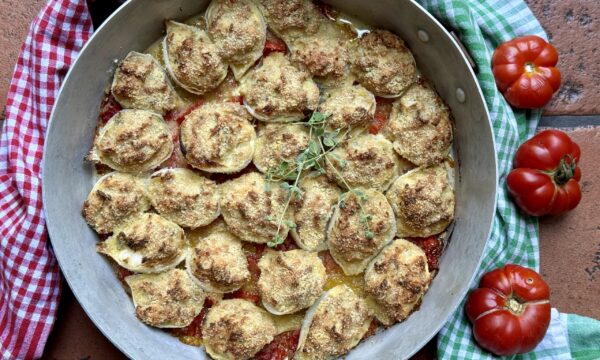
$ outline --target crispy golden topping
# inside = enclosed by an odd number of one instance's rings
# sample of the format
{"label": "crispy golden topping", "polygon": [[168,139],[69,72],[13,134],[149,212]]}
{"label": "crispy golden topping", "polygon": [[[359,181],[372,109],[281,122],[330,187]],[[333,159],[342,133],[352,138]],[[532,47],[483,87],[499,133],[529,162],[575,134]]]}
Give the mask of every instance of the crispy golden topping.
{"label": "crispy golden topping", "polygon": [[194,167],[207,172],[232,173],[242,170],[251,160],[254,152],[256,136],[255,130],[250,122],[251,118],[245,109],[240,105],[232,103],[216,103],[214,104],[207,104],[195,110],[185,117],[180,129],[180,137],[182,150],[186,160]]}
{"label": "crispy golden topping", "polygon": [[327,124],[328,128],[333,129],[339,129],[355,127],[363,128],[369,125],[373,119],[375,113],[376,103],[374,95],[360,85],[347,85],[326,91],[324,94],[324,99],[319,107],[319,111],[323,114],[328,115]]}
{"label": "crispy golden topping", "polygon": [[325,268],[316,252],[310,252],[298,249],[284,252],[269,251],[262,256],[258,265],[261,271],[258,286],[264,306],[270,311],[277,315],[290,314],[311,306],[320,297],[326,278]]}
{"label": "crispy golden topping", "polygon": [[327,77],[333,79],[338,79],[346,73],[349,57],[347,46],[348,39],[344,37],[342,32],[337,25],[330,22],[324,22],[321,26],[319,31],[312,35],[308,35],[300,37],[294,40],[289,44],[291,52],[291,59],[304,65],[313,76],[322,77]]}
{"label": "crispy golden topping", "polygon": [[354,47],[350,51],[351,62],[354,68],[354,72],[359,82],[368,89],[379,96],[398,96],[408,88],[411,84],[415,82],[417,73],[415,61],[411,53],[404,43],[402,39],[388,31],[382,30],[375,30],[360,38]]}
{"label": "crispy golden topping", "polygon": [[296,36],[300,33],[305,34],[310,34],[315,33],[318,29],[323,16],[313,3],[309,0],[258,0],[269,26],[272,30],[287,39],[291,36]]}
{"label": "crispy golden topping", "polygon": [[426,255],[420,247],[404,239],[396,239],[393,243],[382,250],[369,266],[365,274],[365,288],[368,293],[376,298],[390,316],[396,321],[402,321],[418,306],[429,285],[431,278],[428,268]]}
{"label": "crispy golden topping", "polygon": [[276,333],[276,328],[274,322],[266,312],[260,308],[245,300],[237,299],[220,301],[209,310],[205,319],[202,333],[207,352],[215,359],[244,360],[251,358],[267,344],[272,341]]}
{"label": "crispy golden topping", "polygon": [[184,232],[178,225],[167,220],[158,215],[150,213],[145,213],[136,217],[119,229],[107,240],[97,245],[97,251],[110,256],[120,265],[131,271],[142,272],[160,272],[174,267],[182,261],[187,252],[187,244]]}
{"label": "crispy golden topping", "polygon": [[317,304],[309,328],[303,328],[300,338],[300,348],[296,355],[297,359],[330,359],[344,354],[358,344],[367,331],[372,320],[372,316],[364,300],[360,298],[347,286],[342,285],[329,290]]}
{"label": "crispy golden topping", "polygon": [[454,216],[454,192],[448,181],[448,173],[444,163],[434,167],[417,169],[402,176],[396,180],[387,193],[387,197],[395,212],[398,226],[397,237],[406,237],[410,236],[425,237],[442,232],[450,223]]}
{"label": "crispy golden topping", "polygon": [[87,159],[105,164],[116,170],[136,173],[148,171],[156,167],[170,156],[174,148],[169,128],[160,115],[146,110],[123,110],[113,116],[110,120],[100,131],[94,141],[94,147]]}
{"label": "crispy golden topping", "polygon": [[219,201],[219,191],[216,183],[188,169],[178,168],[180,169],[166,169],[158,171],[151,176],[149,183],[149,193],[153,206],[159,214],[183,227],[194,228],[207,225],[217,218],[220,212]]}
{"label": "crispy golden topping", "polygon": [[114,229],[123,225],[133,217],[148,210],[150,205],[143,179],[127,174],[115,172],[108,174],[99,180],[91,191],[83,205],[82,214],[86,220],[98,233],[103,234],[111,233]]}
{"label": "crispy golden topping", "polygon": [[193,93],[198,94],[202,94],[214,90],[225,78],[227,74],[227,66],[220,57],[219,50],[206,33],[199,28],[171,21],[166,23],[167,31],[163,45],[163,54],[167,68],[170,74],[177,82],[180,86]]}
{"label": "crispy golden topping", "polygon": [[357,190],[343,194],[340,203],[336,209],[329,228],[327,237],[330,251],[334,259],[342,268],[347,275],[354,275],[360,273],[364,270],[368,263],[393,237],[396,231],[396,226],[392,209],[390,205],[383,194],[373,189],[357,189]]}
{"label": "crispy golden topping", "polygon": [[299,246],[304,249],[310,251],[320,251],[326,249],[326,228],[333,211],[334,204],[337,204],[341,190],[324,175],[318,176],[304,176],[299,185],[304,195],[298,199],[294,199],[295,219],[296,228],[291,230],[292,235]]}
{"label": "crispy golden topping", "polygon": [[331,178],[336,180],[341,187],[361,187],[374,188],[381,191],[385,191],[390,185],[393,180],[402,172],[404,172],[407,165],[402,163],[393,150],[392,143],[386,139],[383,135],[374,135],[365,133],[356,136],[344,142],[333,151],[327,163],[327,175]]}
{"label": "crispy golden topping", "polygon": [[281,124],[267,124],[259,130],[253,161],[259,171],[266,173],[270,170],[277,169],[284,161],[288,163],[288,171],[291,175],[287,178],[294,176],[295,164],[295,158],[308,147],[309,139],[309,132],[306,126],[301,125]]}
{"label": "crispy golden topping", "polygon": [[205,237],[198,239],[189,256],[187,266],[192,276],[196,278],[201,286],[207,291],[212,292],[230,292],[239,289],[250,277],[247,260],[242,248],[242,243],[237,237],[225,230],[226,231],[215,232]]}
{"label": "crispy golden topping", "polygon": [[262,53],[266,37],[266,23],[261,13],[256,4],[248,0],[213,0],[207,11],[207,23],[208,33],[218,48],[221,56],[226,62],[241,63],[250,61],[254,62]]}
{"label": "crispy golden topping", "polygon": [[263,121],[291,121],[298,120],[304,117],[304,111],[316,110],[319,99],[319,90],[308,72],[295,68],[282,53],[275,52],[264,58],[261,65],[251,70],[242,80],[239,91],[248,107],[253,110],[254,116]]}
{"label": "crispy golden topping", "polygon": [[156,59],[154,59],[151,55],[134,52],[130,52],[124,60],[120,63],[115,72],[114,79],[112,85],[112,93],[115,98],[124,108],[128,108],[150,110],[163,115],[175,109],[181,104],[181,100],[170,84],[167,76]]}
{"label": "crispy golden topping", "polygon": [[129,276],[125,280],[131,289],[136,315],[140,320],[149,325],[162,328],[177,328],[184,327],[190,324],[202,309],[205,298],[205,294],[198,286],[193,283],[185,271],[177,269],[158,274],[146,274]]}
{"label": "crispy golden topping", "polygon": [[385,134],[393,143],[394,148],[399,155],[417,165],[426,166],[437,164],[447,157],[452,141],[452,135],[451,114],[449,109],[435,91],[422,79],[410,88],[403,96],[395,101],[392,110],[389,123],[385,129]]}
{"label": "crispy golden topping", "polygon": [[[245,241],[260,243],[269,243],[277,234],[277,223],[284,210],[287,193],[280,187],[280,183],[274,181],[269,185],[261,174],[253,172],[224,183],[221,188],[221,197],[222,215],[230,231]],[[285,222],[293,220],[293,212],[289,207],[284,216],[284,222],[281,227],[279,235],[283,238],[287,236],[288,228]]]}

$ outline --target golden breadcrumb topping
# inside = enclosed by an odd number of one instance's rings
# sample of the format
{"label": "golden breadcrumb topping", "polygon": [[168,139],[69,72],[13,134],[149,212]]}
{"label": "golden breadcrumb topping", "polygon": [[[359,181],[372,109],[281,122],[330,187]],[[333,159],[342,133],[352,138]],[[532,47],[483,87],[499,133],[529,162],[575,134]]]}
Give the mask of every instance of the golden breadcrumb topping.
{"label": "golden breadcrumb topping", "polygon": [[402,170],[401,163],[393,149],[392,143],[381,134],[375,135],[365,133],[356,136],[344,142],[330,153],[333,154],[328,159],[326,170],[329,177],[336,180],[340,186],[353,188],[358,187],[374,188],[381,191],[385,191]]}
{"label": "golden breadcrumb topping", "polygon": [[180,168],[160,170],[152,175],[149,182],[149,193],[153,207],[159,214],[183,227],[194,228],[207,225],[217,218],[220,212],[219,201],[220,197],[217,185],[214,181],[208,179],[188,169]]}
{"label": "golden breadcrumb topping", "polygon": [[254,151],[256,136],[255,130],[250,122],[251,117],[241,105],[232,103],[216,103],[212,104],[206,104],[188,114],[180,127],[180,137],[182,150],[185,158],[189,164],[198,169],[209,172],[233,173],[241,170],[251,161]]}
{"label": "golden breadcrumb topping", "polygon": [[167,34],[164,40],[163,51],[166,65],[171,75],[182,87],[191,92],[197,94],[202,94],[214,90],[225,78],[227,74],[227,66],[220,57],[218,48],[212,41],[205,31],[199,28],[179,23],[172,21],[168,21],[166,25],[167,29]]}
{"label": "golden breadcrumb topping", "polygon": [[287,39],[290,36],[297,36],[297,34],[310,34],[315,33],[318,29],[323,16],[313,3],[309,0],[259,0],[260,7],[267,20],[268,26],[275,32]]}
{"label": "golden breadcrumb topping", "polygon": [[414,85],[400,98],[394,102],[388,125],[385,129],[385,133],[393,143],[394,148],[399,155],[417,165],[426,166],[437,164],[447,157],[452,141],[452,127],[450,110],[436,92],[423,80]]}
{"label": "golden breadcrumb topping", "polygon": [[178,269],[174,269],[160,274],[145,274],[128,276],[125,280],[131,289],[136,316],[145,323],[152,326],[163,328],[181,328],[189,325],[202,310],[205,298],[205,294],[198,286],[193,283],[185,271]]}
{"label": "golden breadcrumb topping", "polygon": [[156,167],[170,156],[174,148],[169,128],[160,115],[146,110],[122,110],[114,116],[110,120],[100,131],[95,140],[92,153],[88,158],[93,161],[101,162],[116,170],[127,172],[143,172],[148,171]]}
{"label": "golden breadcrumb topping", "polygon": [[184,232],[178,225],[165,219],[158,215],[150,213],[144,213],[133,219],[121,228],[117,229],[109,239],[96,245],[98,252],[111,256],[120,265],[132,271],[147,272],[156,272],[176,266],[183,258],[187,249],[187,244]]}
{"label": "golden breadcrumb topping", "polygon": [[455,202],[453,190],[448,181],[448,172],[444,163],[433,167],[416,169],[400,177],[392,185],[387,193],[387,197],[395,212],[398,226],[398,237],[414,236],[419,237],[425,237],[440,233],[449,225],[454,216],[454,208]]}
{"label": "golden breadcrumb topping", "polygon": [[404,41],[396,35],[388,31],[382,30],[374,30],[360,38],[350,52],[351,62],[353,66],[355,75],[360,83],[378,96],[398,96],[416,81],[417,71],[415,61],[410,51],[405,45]]}
{"label": "golden breadcrumb topping", "polygon": [[299,246],[305,250],[314,251],[325,250],[327,246],[326,241],[326,228],[333,212],[333,208],[338,201],[341,191],[339,188],[324,175],[313,176],[308,175],[301,179],[299,185],[304,195],[298,199],[294,199],[294,217],[296,228],[291,230],[292,235]]}
{"label": "golden breadcrumb topping", "polygon": [[374,296],[392,318],[397,321],[402,321],[418,306],[429,285],[431,278],[428,268],[426,255],[420,247],[404,239],[396,239],[393,243],[382,250],[369,266],[365,274],[365,289],[370,295]]}
{"label": "golden breadcrumb topping", "polygon": [[298,124],[273,124],[265,124],[260,128],[253,159],[255,165],[259,171],[266,173],[270,170],[277,169],[284,161],[288,163],[289,178],[294,177],[295,163],[295,158],[307,148],[310,141],[308,127]]}
{"label": "golden breadcrumb topping", "polygon": [[207,314],[203,324],[202,335],[208,353],[215,359],[245,360],[250,358],[260,351],[264,346],[272,341],[277,331],[274,322],[264,310],[245,300],[237,299],[224,300],[211,307]]}
{"label": "golden breadcrumb topping", "polygon": [[329,359],[343,355],[359,343],[367,331],[372,320],[372,316],[364,300],[359,297],[347,286],[341,285],[330,290],[317,305],[310,325],[306,334],[303,342],[300,350],[295,356],[300,359]]}
{"label": "golden breadcrumb topping", "polygon": [[200,285],[207,291],[216,292],[229,292],[239,289],[250,277],[247,260],[242,248],[242,244],[239,239],[227,231],[213,233],[203,238],[199,238],[196,244],[192,249],[188,266],[191,271],[192,276],[199,280]]}
{"label": "golden breadcrumb topping", "polygon": [[[284,212],[287,194],[285,190],[280,187],[280,183],[275,181],[268,184],[263,175],[255,172],[251,172],[224,183],[221,187],[221,196],[222,215],[230,231],[245,241],[260,243],[269,243],[277,234],[278,220]],[[293,220],[293,211],[289,206],[284,217],[279,234],[284,240],[288,233],[288,226],[284,223]]]}
{"label": "golden breadcrumb topping", "polygon": [[376,103],[374,95],[360,85],[347,85],[325,91],[323,98],[323,102],[319,105],[319,110],[322,114],[330,116],[327,119],[327,126],[331,129],[339,129],[355,127],[363,128],[369,125],[373,119],[375,113]]}
{"label": "golden breadcrumb topping", "polygon": [[283,53],[275,52],[262,59],[261,65],[249,71],[243,79],[239,90],[245,102],[256,114],[259,120],[280,121],[289,121],[298,120],[304,117],[304,111],[316,110],[319,100],[319,90],[309,73],[293,66]]}
{"label": "golden breadcrumb topping", "polygon": [[136,52],[130,52],[125,59],[121,61],[116,69],[112,85],[112,93],[115,98],[124,108],[128,108],[150,110],[163,115],[175,109],[181,104],[181,100],[171,85],[167,76],[156,59],[148,54],[143,54]]}
{"label": "golden breadcrumb topping", "polygon": [[316,252],[310,252],[298,249],[284,252],[270,251],[263,255],[258,264],[261,274],[257,284],[264,305],[269,307],[266,309],[279,315],[284,314],[290,314],[311,306],[322,294],[326,278],[325,268]]}
{"label": "golden breadcrumb topping", "polygon": [[108,174],[99,180],[92,190],[83,204],[82,213],[88,224],[94,228],[98,233],[103,234],[111,233],[116,228],[123,225],[133,217],[150,209],[150,204],[143,179],[127,174],[115,172]]}
{"label": "golden breadcrumb topping", "polygon": [[330,251],[334,259],[342,268],[346,274],[351,275],[357,274],[363,271],[369,261],[392,239],[396,232],[394,215],[391,207],[383,194],[373,189],[358,189],[342,195],[342,199],[336,209],[331,222],[327,237]]}
{"label": "golden breadcrumb topping", "polygon": [[347,45],[349,39],[344,34],[340,27],[327,21],[320,26],[319,31],[311,35],[302,36],[290,42],[291,59],[304,65],[313,76],[320,77],[328,77],[334,79],[339,78],[346,73],[348,65],[349,57]]}
{"label": "golden breadcrumb topping", "polygon": [[255,61],[262,53],[266,37],[266,23],[261,13],[256,4],[248,0],[213,0],[207,11],[207,27],[208,33],[216,45],[219,49],[219,53],[226,62],[240,63],[250,61]]}

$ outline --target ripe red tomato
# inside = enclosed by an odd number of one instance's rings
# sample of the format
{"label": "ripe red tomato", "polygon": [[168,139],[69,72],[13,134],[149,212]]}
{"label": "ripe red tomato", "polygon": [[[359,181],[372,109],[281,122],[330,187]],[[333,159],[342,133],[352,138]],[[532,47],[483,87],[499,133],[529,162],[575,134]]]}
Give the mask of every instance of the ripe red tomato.
{"label": "ripe red tomato", "polygon": [[466,314],[473,325],[473,333],[476,341],[483,348],[497,355],[505,356],[528,352],[534,349],[541,341],[545,335],[549,325],[551,308],[549,300],[549,287],[539,274],[531,269],[517,265],[508,264],[503,267],[489,272],[482,277],[478,288],[471,292],[466,302],[465,309]]}
{"label": "ripe red tomato", "polygon": [[558,130],[547,130],[539,133],[522,144],[517,152],[514,163],[515,169],[510,172],[507,178],[507,183],[509,191],[520,208],[532,216],[555,215],[574,209],[579,203],[581,199],[581,191],[579,183],[581,176],[581,171],[578,165],[581,153],[578,145],[572,141],[568,135]]}
{"label": "ripe red tomato", "polygon": [[543,39],[537,36],[530,35],[513,39],[498,46],[492,57],[492,70],[498,87],[510,104],[518,108],[525,108],[530,109],[542,107],[549,102],[555,92],[559,89],[561,81],[560,71],[555,67],[558,61],[558,54],[555,48]]}

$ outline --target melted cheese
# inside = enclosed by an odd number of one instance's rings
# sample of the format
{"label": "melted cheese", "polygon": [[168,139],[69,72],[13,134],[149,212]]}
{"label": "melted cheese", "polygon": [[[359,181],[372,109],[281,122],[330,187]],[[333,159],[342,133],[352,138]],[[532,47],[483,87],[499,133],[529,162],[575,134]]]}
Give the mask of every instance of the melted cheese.
{"label": "melted cheese", "polygon": [[111,257],[121,266],[131,271],[145,273],[156,273],[174,268],[187,256],[188,248],[184,232],[178,225],[167,220],[156,214],[146,213],[138,216],[125,225],[116,230],[111,237],[97,245],[97,251]]}

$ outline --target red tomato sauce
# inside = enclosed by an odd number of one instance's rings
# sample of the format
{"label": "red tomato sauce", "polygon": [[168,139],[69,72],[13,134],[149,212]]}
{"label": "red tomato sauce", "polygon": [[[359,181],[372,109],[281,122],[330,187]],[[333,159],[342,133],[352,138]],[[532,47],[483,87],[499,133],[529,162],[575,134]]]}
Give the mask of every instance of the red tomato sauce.
{"label": "red tomato sauce", "polygon": [[376,109],[374,118],[369,128],[369,134],[377,134],[386,126],[389,121],[390,116],[394,99],[390,99],[378,97],[376,99]]}
{"label": "red tomato sauce", "polygon": [[268,36],[263,51],[263,57],[267,57],[270,53],[275,52],[279,52],[286,53],[287,51],[287,47],[285,43],[280,39],[269,33],[272,36]]}
{"label": "red tomato sauce", "polygon": [[243,299],[251,302],[255,304],[256,305],[260,305],[260,299],[261,301],[260,295],[256,292],[248,290],[244,290],[240,289],[230,293],[225,294],[223,298],[224,299]]}
{"label": "red tomato sauce", "polygon": [[295,241],[291,235],[288,235],[282,244],[277,245],[274,249],[274,250],[279,251],[288,251],[292,250],[299,249]]}
{"label": "red tomato sauce", "polygon": [[439,270],[439,259],[442,253],[443,249],[443,245],[438,236],[432,236],[425,238],[409,238],[409,240],[420,247],[425,253],[427,257],[428,263],[429,271]]}
{"label": "red tomato sauce", "polygon": [[134,272],[117,265],[116,275],[117,275],[118,280],[122,282],[123,283],[125,283],[125,278],[134,274]]}
{"label": "red tomato sauce", "polygon": [[327,274],[335,273],[339,273],[341,272],[341,268],[340,267],[335,261],[328,250],[319,254],[324,265],[326,270]]}
{"label": "red tomato sauce", "polygon": [[177,337],[181,337],[186,336],[196,338],[199,340],[202,338],[202,327],[203,321],[208,311],[213,305],[213,301],[207,298],[204,303],[203,308],[197,317],[193,320],[191,324],[183,328],[179,328],[171,329],[171,333]]}
{"label": "red tomato sauce", "polygon": [[112,93],[108,93],[105,97],[102,102],[100,108],[99,116],[101,121],[101,125],[105,124],[117,113],[122,110],[121,105],[117,102]]}
{"label": "red tomato sauce", "polygon": [[271,343],[267,344],[261,351],[254,356],[253,360],[281,360],[292,359],[298,345],[300,333],[300,330],[294,330],[292,331],[285,332],[276,336]]}

